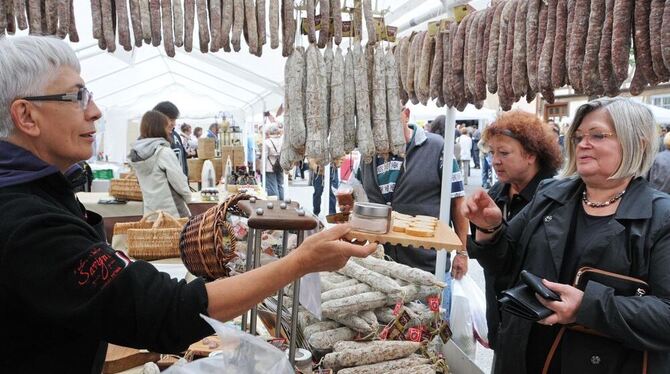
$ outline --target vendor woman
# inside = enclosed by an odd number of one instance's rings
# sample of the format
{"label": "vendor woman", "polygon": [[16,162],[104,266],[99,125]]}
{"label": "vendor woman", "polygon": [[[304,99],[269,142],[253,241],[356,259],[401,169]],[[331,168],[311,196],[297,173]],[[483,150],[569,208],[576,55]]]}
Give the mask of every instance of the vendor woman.
{"label": "vendor woman", "polygon": [[213,333],[212,329],[198,316],[202,313],[223,321],[239,315],[296,278],[311,272],[334,270],[343,266],[350,256],[363,257],[375,250],[374,244],[362,247],[338,240],[350,230],[343,225],[310,237],[298,248],[282,259],[241,275],[208,283],[198,279],[188,284],[176,281],[144,261],[132,262],[111,248],[74,195],[67,172],[74,163],[91,158],[96,122],[102,115],[80,75],[80,65],[73,50],[64,42],[52,37],[24,36],[0,38],[0,209],[3,213],[0,226],[0,365],[4,373],[75,373],[100,372],[108,343],[167,353],[183,351],[193,342]]}

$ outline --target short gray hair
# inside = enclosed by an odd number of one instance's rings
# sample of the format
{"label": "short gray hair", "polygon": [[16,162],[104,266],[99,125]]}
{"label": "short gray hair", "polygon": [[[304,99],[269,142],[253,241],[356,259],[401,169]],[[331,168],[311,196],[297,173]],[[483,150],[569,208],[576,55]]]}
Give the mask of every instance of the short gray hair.
{"label": "short gray hair", "polygon": [[658,149],[658,140],[652,112],[644,105],[627,98],[618,97],[614,98],[602,98],[586,103],[578,108],[573,122],[568,130],[566,137],[566,148],[568,155],[566,166],[562,173],[563,177],[569,177],[577,174],[575,144],[572,139],[572,135],[581,124],[585,116],[597,110],[604,109],[609,116],[614,126],[614,130],[622,149],[622,161],[617,170],[611,175],[609,179],[624,179],[622,178],[644,176],[652,165]]}
{"label": "short gray hair", "polygon": [[12,102],[20,97],[42,95],[45,87],[55,79],[60,67],[69,67],[80,73],[80,65],[75,53],[68,44],[55,37],[35,36],[21,36],[19,37],[0,37],[0,140],[9,137],[14,132],[14,127],[9,110]]}

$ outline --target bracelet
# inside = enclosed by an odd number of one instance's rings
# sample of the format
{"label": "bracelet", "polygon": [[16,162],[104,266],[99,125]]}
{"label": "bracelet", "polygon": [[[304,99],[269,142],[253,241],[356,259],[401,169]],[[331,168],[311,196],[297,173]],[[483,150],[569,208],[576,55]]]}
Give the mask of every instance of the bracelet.
{"label": "bracelet", "polygon": [[492,234],[494,233],[501,228],[504,223],[504,220],[502,220],[501,223],[494,227],[489,229],[487,229],[474,225],[476,230],[486,234]]}
{"label": "bracelet", "polygon": [[465,256],[466,258],[470,257],[468,255],[468,252],[465,250],[457,250],[456,252],[456,256],[457,255]]}

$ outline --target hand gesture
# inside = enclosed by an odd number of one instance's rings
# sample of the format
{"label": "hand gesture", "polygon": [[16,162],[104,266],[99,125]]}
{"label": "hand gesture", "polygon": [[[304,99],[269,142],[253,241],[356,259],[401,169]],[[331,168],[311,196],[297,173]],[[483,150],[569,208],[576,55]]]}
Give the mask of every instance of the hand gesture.
{"label": "hand gesture", "polygon": [[503,221],[502,213],[498,207],[488,194],[482,189],[478,189],[471,195],[467,197],[465,203],[462,207],[462,214],[474,224],[479,227],[487,229],[498,226]]}
{"label": "hand gesture", "polygon": [[356,245],[345,241],[339,240],[351,230],[350,224],[338,224],[331,228],[309,237],[295,250],[290,254],[297,257],[304,274],[315,272],[324,271],[334,271],[343,267],[351,256],[358,257],[365,257],[372,253],[376,250],[377,243],[370,243],[364,246]]}

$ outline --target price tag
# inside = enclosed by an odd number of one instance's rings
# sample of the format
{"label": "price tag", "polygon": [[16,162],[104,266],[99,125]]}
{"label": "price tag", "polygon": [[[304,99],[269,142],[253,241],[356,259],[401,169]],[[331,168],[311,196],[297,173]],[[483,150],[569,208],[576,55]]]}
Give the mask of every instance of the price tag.
{"label": "price tag", "polygon": [[440,307],[440,301],[438,296],[434,295],[433,296],[429,296],[427,299],[428,305],[431,311],[436,312],[438,312]]}
{"label": "price tag", "polygon": [[407,335],[407,339],[411,341],[417,342],[421,342],[422,340],[423,333],[422,329],[414,327],[409,329],[408,330]]}
{"label": "price tag", "polygon": [[396,304],[393,311],[393,315],[398,316],[403,308],[403,304],[401,300],[398,300]]}
{"label": "price tag", "polygon": [[390,327],[388,326],[384,327],[384,328],[380,334],[380,338],[381,340],[385,340],[387,339],[390,332]]}

